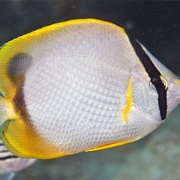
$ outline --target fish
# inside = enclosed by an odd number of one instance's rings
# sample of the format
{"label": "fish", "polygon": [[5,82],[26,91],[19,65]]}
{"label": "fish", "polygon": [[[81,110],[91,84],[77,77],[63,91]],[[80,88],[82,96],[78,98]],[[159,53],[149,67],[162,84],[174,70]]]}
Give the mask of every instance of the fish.
{"label": "fish", "polygon": [[29,167],[30,166],[36,162],[36,159],[23,158],[16,156],[10,152],[9,151],[5,146],[0,138],[0,176],[6,177],[4,176],[6,176],[8,180],[13,179],[16,173],[17,172]]}
{"label": "fish", "polygon": [[162,124],[163,124],[169,115],[180,102],[180,79],[167,68],[150,53],[140,42],[130,35],[121,27],[110,22],[98,19],[89,18],[70,20],[53,24],[23,35],[8,42],[1,47],[0,52],[0,107],[1,111],[0,116],[2,123],[0,129],[1,137],[5,145],[10,152],[15,155],[24,158],[49,159],[57,158],[82,152],[88,152],[116,147],[139,140],[149,134]]}

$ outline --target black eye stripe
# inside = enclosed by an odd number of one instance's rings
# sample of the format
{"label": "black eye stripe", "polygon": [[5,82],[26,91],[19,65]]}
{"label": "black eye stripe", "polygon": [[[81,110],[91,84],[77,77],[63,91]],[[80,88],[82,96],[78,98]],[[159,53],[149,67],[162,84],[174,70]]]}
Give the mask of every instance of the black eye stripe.
{"label": "black eye stripe", "polygon": [[151,82],[155,87],[158,94],[158,102],[160,111],[161,119],[162,120],[166,119],[167,113],[167,89],[164,84],[161,78],[160,79],[161,74],[158,70],[153,63],[150,58],[143,49],[141,45],[133,38],[129,36],[129,39],[136,53],[144,67],[150,78]]}

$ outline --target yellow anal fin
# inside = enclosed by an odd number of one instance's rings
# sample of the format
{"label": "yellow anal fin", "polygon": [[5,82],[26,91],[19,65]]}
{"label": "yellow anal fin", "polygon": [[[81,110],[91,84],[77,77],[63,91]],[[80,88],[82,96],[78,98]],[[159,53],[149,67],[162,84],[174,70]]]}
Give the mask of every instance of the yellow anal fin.
{"label": "yellow anal fin", "polygon": [[85,151],[87,152],[95,151],[102,150],[103,150],[116,147],[118,146],[122,146],[122,145],[130,143],[136,141],[136,139],[129,139],[131,140],[126,140],[114,143],[108,144],[103,145],[99,146],[96,147],[88,150]]}
{"label": "yellow anal fin", "polygon": [[20,117],[17,116],[17,119],[13,120],[6,120],[0,127],[0,134],[4,144],[9,151],[13,154],[20,157],[26,158],[47,159],[57,158],[69,155],[71,154],[64,152],[59,148],[55,145],[46,141],[46,139],[41,136],[30,126]]}

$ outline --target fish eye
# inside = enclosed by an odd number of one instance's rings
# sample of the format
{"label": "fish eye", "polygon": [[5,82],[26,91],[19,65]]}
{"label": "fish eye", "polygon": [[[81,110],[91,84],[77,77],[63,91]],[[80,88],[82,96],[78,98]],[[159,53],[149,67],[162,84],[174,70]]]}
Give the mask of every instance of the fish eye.
{"label": "fish eye", "polygon": [[[161,77],[161,82],[163,83],[165,91],[166,90],[168,89],[168,84],[166,79],[165,78],[161,76],[160,79]],[[149,86],[151,91],[155,93],[157,93],[156,87],[153,85],[151,81],[149,81]]]}
{"label": "fish eye", "polygon": [[165,90],[169,89],[168,88],[168,85],[167,80],[163,77],[161,75],[160,79],[161,78],[163,85],[164,83]]}

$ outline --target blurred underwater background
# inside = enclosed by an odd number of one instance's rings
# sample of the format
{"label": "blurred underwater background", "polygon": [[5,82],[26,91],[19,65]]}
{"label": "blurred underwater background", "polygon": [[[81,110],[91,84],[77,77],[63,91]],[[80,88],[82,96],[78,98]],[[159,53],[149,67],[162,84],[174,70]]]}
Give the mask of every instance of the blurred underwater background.
{"label": "blurred underwater background", "polygon": [[[104,0],[40,0],[0,0],[0,46],[14,38],[47,25],[71,19],[84,18],[95,18],[109,21],[123,27],[147,48],[155,57],[176,74],[180,76],[180,1],[138,1]],[[157,130],[146,137],[136,142],[115,148],[102,151],[84,153],[51,160],[38,160],[35,164],[28,168],[17,173],[14,178],[16,180],[28,180],[32,179],[37,180],[103,180],[133,180],[138,179],[147,180],[174,180],[180,179],[180,106],[169,116],[167,121]]]}

